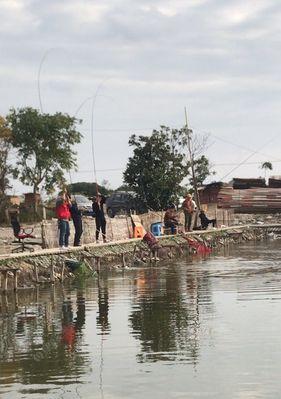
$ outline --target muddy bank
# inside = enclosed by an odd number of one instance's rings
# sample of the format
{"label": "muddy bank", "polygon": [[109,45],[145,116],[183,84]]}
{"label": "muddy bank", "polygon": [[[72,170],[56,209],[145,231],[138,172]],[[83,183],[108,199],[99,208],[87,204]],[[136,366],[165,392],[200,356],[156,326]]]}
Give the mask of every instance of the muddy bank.
{"label": "muddy bank", "polygon": [[[27,253],[15,254],[0,258],[0,273],[2,277],[1,289],[14,289],[14,276],[17,275],[17,288],[27,288],[38,284],[51,283],[75,278],[75,273],[66,265],[72,262],[82,264],[84,276],[97,274],[104,268],[117,268],[137,266],[143,263],[156,261],[182,256],[187,256],[192,253],[200,253],[205,256],[214,249],[234,243],[253,240],[261,240],[271,235],[281,233],[281,225],[264,226],[255,225],[213,230],[199,231],[183,235],[166,236],[160,237],[157,241],[157,246],[150,248],[143,240],[134,239],[102,244],[92,244],[71,248],[67,251],[61,252],[56,249],[50,249]],[[7,273],[6,288],[4,278]]]}

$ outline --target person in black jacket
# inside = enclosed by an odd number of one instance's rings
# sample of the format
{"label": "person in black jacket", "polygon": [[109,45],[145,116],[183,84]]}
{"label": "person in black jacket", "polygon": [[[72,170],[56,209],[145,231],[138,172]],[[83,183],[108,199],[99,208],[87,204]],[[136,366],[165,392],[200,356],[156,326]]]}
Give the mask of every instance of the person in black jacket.
{"label": "person in black jacket", "polygon": [[106,221],[104,213],[104,205],[106,201],[105,197],[99,193],[98,193],[96,197],[93,200],[93,202],[92,207],[96,223],[96,240],[98,243],[100,230],[102,231],[103,242],[106,242]]}
{"label": "person in black jacket", "polygon": [[79,210],[76,200],[75,199],[71,202],[70,211],[71,215],[75,229],[74,244],[74,246],[78,246],[82,245],[80,243],[81,236],[83,232],[82,217],[82,212],[83,211]]}

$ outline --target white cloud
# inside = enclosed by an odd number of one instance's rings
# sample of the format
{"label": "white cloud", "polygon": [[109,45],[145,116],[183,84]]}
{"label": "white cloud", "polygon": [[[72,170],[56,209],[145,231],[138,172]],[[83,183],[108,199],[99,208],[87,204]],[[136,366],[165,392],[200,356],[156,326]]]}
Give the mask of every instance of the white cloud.
{"label": "white cloud", "polygon": [[100,21],[106,12],[109,8],[108,4],[96,4],[92,1],[83,1],[85,2],[77,1],[69,1],[65,3],[56,6],[56,11],[63,15],[65,14],[73,19],[79,23],[83,24],[84,23],[89,23],[96,22]]}
{"label": "white cloud", "polygon": [[189,1],[183,0],[162,0],[160,1],[154,1],[152,5],[147,5],[147,4],[139,6],[140,10],[147,12],[152,12],[156,11],[162,15],[168,17],[173,17],[182,13],[186,12],[187,9],[199,7],[203,4],[208,2],[210,0],[187,0]]}
{"label": "white cloud", "polygon": [[219,17],[218,22],[225,25],[237,25],[245,23],[257,17],[261,13],[273,4],[271,0],[253,0],[248,2],[242,1],[244,2],[236,2],[225,7],[218,11]]}
{"label": "white cloud", "polygon": [[[114,169],[126,163],[127,139],[133,128],[157,127],[161,124],[181,125],[183,109],[186,104],[190,112],[191,123],[200,130],[207,129],[217,134],[233,136],[239,140],[237,126],[238,122],[240,138],[251,143],[262,142],[265,130],[274,132],[280,121],[280,43],[281,33],[280,24],[281,4],[275,0],[155,0],[54,0],[0,0],[1,36],[0,46],[1,56],[0,80],[1,94],[0,113],[5,115],[11,106],[39,105],[36,81],[40,62],[44,54],[48,53],[41,70],[41,94],[45,112],[60,110],[72,114],[83,100],[93,95],[99,83],[105,78],[109,78],[102,93],[97,102],[96,117],[96,127],[112,129],[112,138],[97,136],[97,148],[110,156],[99,159],[98,169],[107,168],[107,162]],[[90,102],[86,102],[80,113],[86,124],[89,119]],[[79,147],[79,160],[87,159],[87,145]],[[112,175],[112,186],[121,183],[121,171],[118,180]],[[220,156],[213,145],[215,162],[220,164]],[[225,156],[231,158],[232,154],[226,149]],[[107,143],[114,142],[115,152]],[[119,145],[120,131],[123,131]]]}
{"label": "white cloud", "polygon": [[1,22],[0,27],[0,33],[7,33],[13,35],[21,33],[25,34],[29,31],[31,31],[38,27],[40,22],[38,18],[34,16],[28,8],[31,1],[25,0],[0,0],[0,18]]}

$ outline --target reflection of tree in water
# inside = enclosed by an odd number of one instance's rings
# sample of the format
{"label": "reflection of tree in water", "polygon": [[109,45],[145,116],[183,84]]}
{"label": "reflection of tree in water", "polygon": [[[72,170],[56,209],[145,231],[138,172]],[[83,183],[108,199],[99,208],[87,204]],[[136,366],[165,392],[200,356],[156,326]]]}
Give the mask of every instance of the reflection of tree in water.
{"label": "reflection of tree in water", "polygon": [[[165,282],[164,286],[158,287],[144,291],[138,300],[139,308],[132,311],[130,318],[134,334],[141,342],[142,348],[142,352],[139,356],[140,362],[147,361],[170,360],[180,359],[196,363],[199,353],[199,347],[198,332],[199,326],[197,301],[186,301],[185,285],[183,288],[182,276],[174,270],[170,269],[166,271],[166,275],[161,276],[161,280]],[[150,285],[151,279],[151,272],[145,269],[145,276],[146,284]],[[157,277],[159,282],[160,276]]]}
{"label": "reflection of tree in water", "polygon": [[[27,316],[21,315],[16,316],[12,314],[13,323],[8,323],[8,319],[0,337],[0,348],[9,340],[9,346],[6,359],[0,358],[0,369],[6,370],[10,370],[8,378],[15,378],[23,384],[43,384],[60,377],[67,378],[64,384],[68,384],[76,381],[79,376],[87,373],[90,361],[85,354],[80,350],[82,341],[82,330],[85,323],[85,300],[83,294],[78,292],[76,302],[76,311],[73,311],[73,305],[70,298],[62,302],[58,300],[53,305],[54,311],[51,318],[48,312],[50,307],[49,304],[29,307],[29,312]],[[33,317],[30,316],[32,311]]]}

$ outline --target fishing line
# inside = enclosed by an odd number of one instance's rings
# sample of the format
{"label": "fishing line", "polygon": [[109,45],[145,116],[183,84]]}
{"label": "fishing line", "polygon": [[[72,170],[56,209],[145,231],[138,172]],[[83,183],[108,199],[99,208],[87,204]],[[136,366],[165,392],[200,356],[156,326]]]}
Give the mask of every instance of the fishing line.
{"label": "fishing line", "polygon": [[94,110],[96,102],[97,97],[99,92],[100,91],[102,86],[107,79],[104,79],[98,86],[96,91],[94,95],[93,96],[92,104],[91,117],[91,142],[92,158],[94,175],[94,179],[96,184],[96,194],[98,194],[98,184],[97,179],[96,162],[95,155],[94,136]]}
{"label": "fishing line", "polygon": [[41,59],[38,70],[37,79],[37,87],[39,100],[39,104],[41,113],[43,113],[43,109],[41,93],[41,84],[40,86],[41,71],[44,63],[46,59],[50,53],[56,50],[65,51],[65,50],[58,47],[53,47],[46,50]]}
{"label": "fishing line", "polygon": [[277,158],[271,155],[270,156],[259,151],[254,151],[251,149],[247,147],[233,142],[226,139],[220,137],[212,133],[209,134],[211,135],[217,139],[221,141],[234,146],[250,152],[252,153],[259,154],[268,158],[272,157],[276,159],[277,161]]}
{"label": "fishing line", "polygon": [[[37,87],[39,100],[39,104],[41,113],[43,113],[43,108],[42,101],[40,80],[41,76],[41,71],[44,63],[48,56],[52,51],[59,50],[65,51],[66,50],[55,47],[53,47],[46,50],[41,59],[38,70],[37,79]],[[70,179],[70,183],[72,186],[72,182],[70,170],[68,170],[69,175]],[[77,112],[81,109],[80,108],[84,105],[84,102],[83,102]]]}
{"label": "fishing line", "polygon": [[218,180],[222,181],[232,173],[245,163],[252,157],[257,154],[260,150],[260,149],[264,148],[264,146],[268,145],[270,143],[275,140],[277,136],[275,136],[272,138],[264,144],[256,151],[251,154],[247,157],[235,167],[231,169],[228,173]]}

